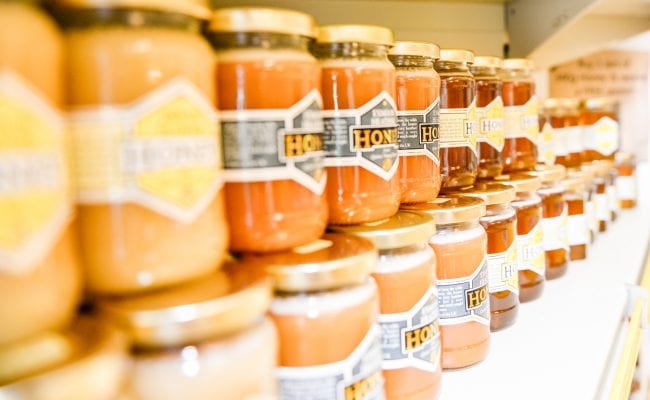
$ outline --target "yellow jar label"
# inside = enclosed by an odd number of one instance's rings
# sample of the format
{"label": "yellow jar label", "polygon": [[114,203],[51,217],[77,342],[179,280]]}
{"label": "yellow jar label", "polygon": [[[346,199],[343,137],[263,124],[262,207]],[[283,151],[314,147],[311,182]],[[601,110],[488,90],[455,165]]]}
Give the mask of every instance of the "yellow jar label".
{"label": "yellow jar label", "polygon": [[70,185],[64,121],[59,112],[46,98],[20,77],[10,72],[0,72],[0,273],[27,274],[41,263],[59,239],[70,221],[72,212],[69,188]]}
{"label": "yellow jar label", "polygon": [[441,108],[439,119],[439,135],[441,148],[448,148],[467,147],[471,149],[474,154],[478,154],[477,144],[478,134],[478,124],[475,98],[468,108]]}
{"label": "yellow jar label", "polygon": [[544,230],[541,222],[538,222],[531,231],[524,235],[517,235],[517,253],[519,262],[518,265],[519,270],[530,270],[541,276],[545,276],[545,263],[544,240]]}
{"label": "yellow jar label", "polygon": [[538,138],[538,161],[547,165],[553,165],[555,162],[556,156],[554,136],[555,133],[553,128],[550,123],[546,122],[542,128]]}
{"label": "yellow jar label", "polygon": [[501,96],[498,96],[486,106],[477,108],[478,125],[479,129],[478,134],[478,142],[482,142],[486,143],[501,153],[504,147],[504,108]]}
{"label": "yellow jar label", "polygon": [[526,138],[536,144],[539,132],[538,119],[538,101],[536,96],[532,96],[524,105],[518,106],[510,106],[504,107],[505,138]]}
{"label": "yellow jar label", "polygon": [[618,122],[609,117],[602,117],[597,122],[590,126],[584,127],[583,137],[584,147],[589,150],[594,150],[601,154],[608,156],[614,153],[619,148],[619,127]]}
{"label": "yellow jar label", "polygon": [[76,110],[71,116],[71,126],[75,148],[75,170],[77,174],[77,191],[78,201],[83,204],[122,203],[136,203],[180,222],[190,222],[199,216],[212,201],[223,183],[220,176],[221,162],[221,148],[218,137],[218,121],[212,105],[192,83],[183,79],[177,79],[157,89],[129,106],[112,106]]}

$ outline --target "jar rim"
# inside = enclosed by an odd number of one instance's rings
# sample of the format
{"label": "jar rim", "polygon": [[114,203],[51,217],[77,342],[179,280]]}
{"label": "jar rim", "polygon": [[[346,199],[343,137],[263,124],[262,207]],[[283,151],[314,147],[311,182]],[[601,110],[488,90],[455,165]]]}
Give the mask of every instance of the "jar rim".
{"label": "jar rim", "polygon": [[505,70],[522,70],[530,72],[534,69],[534,64],[532,60],[524,58],[507,58],[503,60],[502,67]]}
{"label": "jar rim", "polygon": [[439,61],[446,62],[444,61],[453,62],[457,62],[471,64],[474,62],[474,54],[472,51],[463,49],[441,49]]}
{"label": "jar rim", "polygon": [[55,4],[69,8],[96,9],[137,9],[175,13],[185,15],[206,21],[210,15],[210,10],[208,6],[207,0],[180,0],[176,1],[164,0],[55,0]]}
{"label": "jar rim", "polygon": [[316,38],[316,21],[311,15],[298,11],[279,8],[265,7],[233,7],[216,9],[212,15],[208,30],[215,33],[234,32],[261,33],[274,33],[303,36],[310,38]]}
{"label": "jar rim", "polygon": [[337,24],[333,25],[319,26],[316,41],[321,44],[334,43],[361,43],[390,46],[394,45],[394,35],[392,31],[385,27],[373,25],[349,24]]}
{"label": "jar rim", "polygon": [[506,184],[487,182],[476,182],[473,186],[459,189],[459,190],[451,192],[452,195],[476,197],[482,200],[489,206],[503,204],[507,204],[513,201],[517,195],[514,187]]}
{"label": "jar rim", "polygon": [[494,56],[475,56],[474,58],[473,67],[495,68],[498,69],[502,68],[503,62],[501,58]]}
{"label": "jar rim", "polygon": [[441,196],[429,202],[403,205],[400,207],[404,210],[417,211],[426,213],[432,216],[437,226],[442,225],[461,223],[473,221],[477,220],[486,214],[486,204],[482,199],[474,197],[464,196]]}
{"label": "jar rim", "polygon": [[434,60],[440,58],[440,48],[436,44],[425,42],[403,41],[397,41],[389,52],[389,55],[396,56],[416,56],[434,59]]}
{"label": "jar rim", "polygon": [[494,178],[495,182],[506,184],[514,187],[516,193],[529,192],[534,192],[540,188],[542,184],[541,179],[537,176],[528,173],[518,172],[508,174],[504,174]]}

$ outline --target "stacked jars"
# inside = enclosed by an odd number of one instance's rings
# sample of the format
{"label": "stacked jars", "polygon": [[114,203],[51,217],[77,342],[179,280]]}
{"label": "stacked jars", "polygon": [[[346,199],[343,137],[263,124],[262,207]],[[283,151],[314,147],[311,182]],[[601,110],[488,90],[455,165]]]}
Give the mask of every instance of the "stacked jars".
{"label": "stacked jars", "polygon": [[525,59],[505,59],[503,63],[502,78],[503,82],[502,91],[502,96],[504,107],[504,126],[505,142],[502,154],[503,172],[525,171],[534,169],[538,157],[537,144],[539,130],[538,121],[538,105],[535,93],[535,85],[531,75],[534,67],[532,61]]}
{"label": "stacked jars", "polygon": [[440,119],[439,123],[441,172],[442,178],[442,192],[473,184],[477,176],[478,160],[477,135],[478,125],[476,114],[476,83],[469,69],[474,59],[473,53],[466,50],[456,50],[442,49],[440,59],[436,61],[435,68],[441,78],[440,101]]}
{"label": "stacked jars", "polygon": [[583,150],[582,143],[583,135],[581,126],[579,124],[579,112],[578,108],[579,102],[577,99],[562,98],[549,98],[544,101],[544,113],[553,129],[553,137],[554,149],[556,157],[555,163],[563,165],[568,168],[575,167],[579,167],[581,163],[581,155]]}
{"label": "stacked jars", "polygon": [[583,101],[580,108],[580,122],[583,127],[583,144],[584,150],[583,159],[585,162],[605,159],[614,160],[614,153],[618,150],[620,139],[617,110],[618,106],[616,101],[611,98],[591,98]]}

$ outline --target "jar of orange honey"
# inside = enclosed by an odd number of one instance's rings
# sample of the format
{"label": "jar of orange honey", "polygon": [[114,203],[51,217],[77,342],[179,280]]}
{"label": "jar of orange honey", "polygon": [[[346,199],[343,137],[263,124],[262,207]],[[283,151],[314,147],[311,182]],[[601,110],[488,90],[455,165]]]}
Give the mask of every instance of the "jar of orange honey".
{"label": "jar of orange honey", "polygon": [[636,160],[634,154],[620,152],[616,154],[616,167],[617,171],[616,184],[616,193],[620,208],[624,209],[636,207],[638,194],[637,189]]}

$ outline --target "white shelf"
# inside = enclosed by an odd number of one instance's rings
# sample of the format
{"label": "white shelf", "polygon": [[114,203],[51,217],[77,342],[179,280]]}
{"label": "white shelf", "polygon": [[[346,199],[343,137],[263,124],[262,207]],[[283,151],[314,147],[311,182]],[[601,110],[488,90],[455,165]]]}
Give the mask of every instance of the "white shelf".
{"label": "white shelf", "polygon": [[484,362],[462,370],[443,372],[442,400],[451,400],[476,398],[505,400],[586,399],[600,398],[611,370],[627,299],[626,284],[638,284],[650,236],[650,195],[648,165],[639,166],[640,202],[636,209],[623,211],[607,232],[598,236],[595,243],[589,250],[589,260],[571,263],[566,276],[547,282],[543,296],[536,301],[521,305],[518,320],[514,326],[493,334],[490,353]]}

